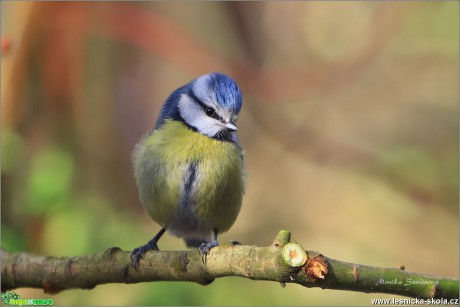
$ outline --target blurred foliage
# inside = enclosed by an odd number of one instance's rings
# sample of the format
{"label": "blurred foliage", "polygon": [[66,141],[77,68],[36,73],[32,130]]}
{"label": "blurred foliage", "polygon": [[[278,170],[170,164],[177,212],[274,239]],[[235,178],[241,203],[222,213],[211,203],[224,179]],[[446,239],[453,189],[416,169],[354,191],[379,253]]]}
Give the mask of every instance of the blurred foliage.
{"label": "blurred foliage", "polygon": [[24,152],[24,146],[25,146],[23,138],[18,134],[13,131],[6,129],[2,129],[2,146],[1,151],[2,161],[2,171],[6,173],[10,173],[15,171],[20,166],[23,156],[21,156]]}
{"label": "blurred foliage", "polygon": [[[434,202],[449,206],[454,213],[459,209],[457,205],[454,201],[458,196],[457,190],[458,186],[458,157],[453,154],[449,157],[437,157],[432,153],[427,152],[422,148],[417,148],[416,146],[406,147],[400,146],[393,150],[389,150],[382,155],[381,160],[381,164],[375,169],[380,171],[386,180],[405,192],[421,203],[427,203]],[[443,161],[438,165],[432,164],[433,160],[438,160]]]}
{"label": "blurred foliage", "polygon": [[72,186],[72,177],[74,170],[73,162],[71,156],[67,153],[55,148],[45,148],[35,154],[32,158],[30,169],[30,175],[25,187],[26,195],[25,206],[24,210],[27,215],[38,216],[48,214],[52,214],[59,209],[63,210],[70,209],[70,190]]}
{"label": "blurred foliage", "polygon": [[[162,103],[171,91],[201,74],[215,70],[234,76],[243,90],[244,104],[238,125],[248,173],[247,192],[239,218],[231,230],[220,238],[224,241],[234,239],[246,244],[269,245],[279,229],[291,229],[294,239],[309,249],[318,250],[333,258],[358,263],[385,266],[405,265],[408,270],[458,277],[459,262],[458,205],[459,185],[458,164],[459,2],[274,2],[1,2],[2,42],[2,169],[1,246],[9,251],[28,251],[53,256],[86,254],[117,246],[128,251],[148,241],[159,228],[141,208],[131,170],[130,155],[137,140],[153,126]],[[314,289],[227,277],[205,287],[188,283],[149,283],[133,285],[116,284],[100,286],[90,291],[74,290],[54,295],[56,305],[370,305],[370,299],[392,296]],[[161,249],[178,250],[185,248],[180,239],[166,235],[159,243]],[[19,289],[21,297],[47,297],[41,290]]]}

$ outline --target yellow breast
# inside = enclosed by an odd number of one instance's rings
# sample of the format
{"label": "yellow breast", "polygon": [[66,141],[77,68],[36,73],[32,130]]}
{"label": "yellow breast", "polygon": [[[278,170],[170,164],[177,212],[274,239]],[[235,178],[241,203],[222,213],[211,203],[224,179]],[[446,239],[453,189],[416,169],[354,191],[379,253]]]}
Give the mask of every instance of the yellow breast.
{"label": "yellow breast", "polygon": [[[216,227],[220,232],[228,230],[235,221],[241,206],[242,196],[244,192],[242,153],[236,144],[213,139],[196,132],[177,121],[167,120],[160,129],[156,130],[142,141],[134,154],[134,171],[139,190],[140,199],[146,209],[154,220],[170,229],[174,225],[178,224],[182,226],[181,231],[188,231],[188,228],[200,228],[199,231],[210,231]],[[186,199],[193,208],[186,213],[180,204],[184,197],[187,171],[192,163],[196,166],[196,177],[190,188],[193,189],[190,199]]]}

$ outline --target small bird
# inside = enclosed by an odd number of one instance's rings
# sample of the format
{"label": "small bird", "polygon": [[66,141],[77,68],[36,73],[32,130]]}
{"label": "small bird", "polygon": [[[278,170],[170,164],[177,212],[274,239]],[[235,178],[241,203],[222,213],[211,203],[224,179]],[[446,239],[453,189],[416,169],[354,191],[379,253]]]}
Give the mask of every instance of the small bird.
{"label": "small bird", "polygon": [[150,250],[158,250],[157,242],[166,231],[173,235],[184,239],[187,247],[198,247],[201,255],[205,258],[213,247],[218,246],[218,234],[227,231],[234,223],[239,213],[245,188],[244,176],[243,155],[236,133],[238,129],[235,123],[242,106],[242,94],[236,82],[226,75],[219,73],[211,73],[199,77],[174,91],[162,106],[156,125],[136,146],[132,157],[134,173],[139,193],[140,201],[153,220],[163,227],[147,244],[134,249],[131,256],[133,266],[137,269],[139,261],[143,254]]}

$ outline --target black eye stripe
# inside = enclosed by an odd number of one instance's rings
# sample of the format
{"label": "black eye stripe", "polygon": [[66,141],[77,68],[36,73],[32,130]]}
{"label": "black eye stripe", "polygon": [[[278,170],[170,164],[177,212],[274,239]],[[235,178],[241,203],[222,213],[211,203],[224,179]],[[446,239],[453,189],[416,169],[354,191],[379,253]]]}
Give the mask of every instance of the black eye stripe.
{"label": "black eye stripe", "polygon": [[[214,108],[208,106],[201,101],[195,94],[192,90],[189,95],[203,110],[207,116],[211,117],[222,122],[224,122],[223,118],[218,115]],[[212,113],[211,111],[212,109]]]}

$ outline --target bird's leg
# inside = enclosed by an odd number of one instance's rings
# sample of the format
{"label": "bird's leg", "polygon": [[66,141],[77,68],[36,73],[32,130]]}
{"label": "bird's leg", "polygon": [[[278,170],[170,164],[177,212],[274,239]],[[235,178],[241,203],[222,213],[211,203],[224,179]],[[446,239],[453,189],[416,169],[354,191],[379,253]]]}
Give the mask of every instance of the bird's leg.
{"label": "bird's leg", "polygon": [[203,263],[205,263],[207,255],[209,254],[211,249],[219,245],[217,238],[218,234],[218,233],[217,229],[213,229],[214,236],[214,240],[212,242],[206,243],[202,243],[199,248],[199,252],[201,256]]}
{"label": "bird's leg", "polygon": [[140,259],[147,251],[152,250],[159,250],[157,244],[158,241],[166,231],[166,227],[162,227],[162,229],[146,244],[134,249],[131,255],[131,259],[133,267],[137,270],[138,268],[138,264]]}

